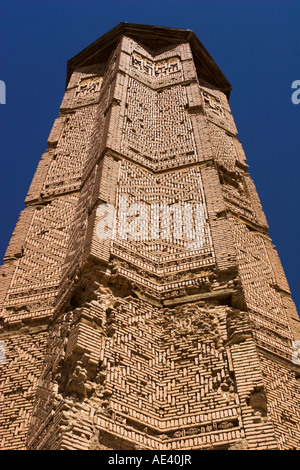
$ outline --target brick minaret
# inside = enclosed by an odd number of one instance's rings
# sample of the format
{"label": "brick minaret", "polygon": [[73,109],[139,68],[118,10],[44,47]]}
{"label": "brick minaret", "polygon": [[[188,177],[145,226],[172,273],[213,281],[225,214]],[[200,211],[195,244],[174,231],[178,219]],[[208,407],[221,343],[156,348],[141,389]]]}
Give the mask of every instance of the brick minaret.
{"label": "brick minaret", "polygon": [[[299,382],[300,373],[293,342],[300,337],[299,320],[279,258],[268,234],[268,226],[245,157],[228,103],[231,85],[192,31],[121,23],[69,61],[65,95],[26,199],[26,208],[21,214],[5,256],[2,271],[1,358],[1,449],[300,449]],[[203,217],[197,222],[197,209]]]}

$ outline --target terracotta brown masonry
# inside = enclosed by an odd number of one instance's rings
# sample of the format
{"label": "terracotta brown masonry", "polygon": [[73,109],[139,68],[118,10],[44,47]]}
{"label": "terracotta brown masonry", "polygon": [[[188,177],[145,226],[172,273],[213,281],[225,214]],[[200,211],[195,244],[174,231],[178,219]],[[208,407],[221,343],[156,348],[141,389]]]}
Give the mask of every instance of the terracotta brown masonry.
{"label": "terracotta brown masonry", "polygon": [[[300,338],[300,323],[279,258],[268,234],[268,225],[250,174],[229,106],[230,84],[192,31],[121,23],[69,61],[65,94],[48,140],[48,148],[42,156],[5,256],[1,274],[1,334],[0,445],[2,449],[158,449],[300,449],[300,371],[294,345]],[[188,234],[182,212],[186,207],[202,209],[201,237],[194,236],[198,223],[194,218]],[[137,227],[137,236],[129,236],[129,227]]]}

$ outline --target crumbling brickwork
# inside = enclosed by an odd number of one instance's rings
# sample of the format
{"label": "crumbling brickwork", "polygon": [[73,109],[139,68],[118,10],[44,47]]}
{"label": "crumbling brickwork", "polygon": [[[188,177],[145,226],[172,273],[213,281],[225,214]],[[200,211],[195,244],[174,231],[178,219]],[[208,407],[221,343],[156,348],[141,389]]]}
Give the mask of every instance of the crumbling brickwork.
{"label": "crumbling brickwork", "polygon": [[0,362],[1,449],[92,449],[300,449],[300,372],[292,344],[300,335],[299,320],[279,258],[268,234],[268,225],[250,174],[229,106],[230,85],[192,31],[125,24],[118,26],[69,61],[65,95],[26,199],[26,208],[21,214],[5,256],[1,274],[2,279],[0,340],[5,347],[5,361]]}

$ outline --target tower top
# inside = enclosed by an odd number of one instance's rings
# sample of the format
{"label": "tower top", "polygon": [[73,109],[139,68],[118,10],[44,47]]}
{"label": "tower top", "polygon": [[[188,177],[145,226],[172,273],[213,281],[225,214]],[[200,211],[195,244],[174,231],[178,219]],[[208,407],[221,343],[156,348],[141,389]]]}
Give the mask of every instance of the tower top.
{"label": "tower top", "polygon": [[107,60],[113,49],[121,37],[125,35],[143,43],[146,46],[154,50],[184,42],[190,43],[191,48],[194,58],[195,65],[199,76],[203,79],[222,90],[229,98],[232,87],[229,82],[206,49],[192,30],[137,24],[122,22],[106,33],[69,60],[67,64],[67,84],[72,73],[75,68],[90,65]]}

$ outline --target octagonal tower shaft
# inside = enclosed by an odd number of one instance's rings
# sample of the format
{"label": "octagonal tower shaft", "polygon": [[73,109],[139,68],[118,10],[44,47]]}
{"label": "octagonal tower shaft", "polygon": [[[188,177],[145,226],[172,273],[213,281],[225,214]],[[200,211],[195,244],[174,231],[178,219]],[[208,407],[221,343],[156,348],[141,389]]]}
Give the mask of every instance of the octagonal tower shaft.
{"label": "octagonal tower shaft", "polygon": [[40,162],[26,199],[26,208],[21,214],[5,257],[1,340],[6,344],[7,362],[1,366],[3,382],[2,448],[37,449],[282,449],[299,448],[299,369],[293,358],[293,341],[300,338],[299,320],[279,258],[268,234],[268,226],[245,157],[228,103],[231,86],[192,31],[121,24],[69,61],[67,86],[60,110],[48,140],[48,147]]}

